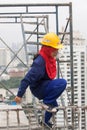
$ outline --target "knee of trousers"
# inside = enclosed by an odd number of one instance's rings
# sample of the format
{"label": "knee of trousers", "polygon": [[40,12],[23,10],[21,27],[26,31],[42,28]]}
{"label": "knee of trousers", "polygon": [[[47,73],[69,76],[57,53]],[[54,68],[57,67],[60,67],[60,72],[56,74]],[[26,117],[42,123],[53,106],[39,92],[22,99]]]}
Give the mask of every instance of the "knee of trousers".
{"label": "knee of trousers", "polygon": [[[66,89],[67,81],[64,79],[57,79],[61,81],[60,82],[57,86],[58,86],[58,90],[60,88],[60,91],[64,91]],[[59,86],[60,86],[61,87],[59,87]]]}
{"label": "knee of trousers", "polygon": [[66,89],[67,83],[68,82],[64,79],[62,79],[62,85],[63,89]]}

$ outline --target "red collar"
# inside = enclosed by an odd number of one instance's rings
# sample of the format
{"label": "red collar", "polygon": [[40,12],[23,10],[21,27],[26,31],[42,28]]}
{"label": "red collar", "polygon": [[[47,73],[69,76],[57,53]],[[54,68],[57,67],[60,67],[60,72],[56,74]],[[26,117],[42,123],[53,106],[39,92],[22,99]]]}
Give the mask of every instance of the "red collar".
{"label": "red collar", "polygon": [[55,57],[54,59],[51,55],[52,52],[56,50],[57,49],[47,46],[42,46],[42,47],[39,53],[44,59],[46,63],[46,69],[48,76],[50,79],[54,79],[56,75],[56,62]]}

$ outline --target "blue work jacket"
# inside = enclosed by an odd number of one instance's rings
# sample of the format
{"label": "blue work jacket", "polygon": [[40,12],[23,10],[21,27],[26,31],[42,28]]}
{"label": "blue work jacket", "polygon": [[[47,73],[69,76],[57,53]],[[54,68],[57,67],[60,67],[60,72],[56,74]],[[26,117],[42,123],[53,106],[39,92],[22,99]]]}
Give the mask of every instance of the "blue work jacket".
{"label": "blue work jacket", "polygon": [[30,69],[23,79],[22,80],[20,84],[19,89],[17,95],[17,96],[22,97],[24,94],[28,86],[29,86],[31,91],[36,97],[40,99],[44,98],[45,94],[45,88],[51,80],[48,76],[46,71],[45,62],[45,61],[41,55],[39,55],[33,62],[33,63]]}

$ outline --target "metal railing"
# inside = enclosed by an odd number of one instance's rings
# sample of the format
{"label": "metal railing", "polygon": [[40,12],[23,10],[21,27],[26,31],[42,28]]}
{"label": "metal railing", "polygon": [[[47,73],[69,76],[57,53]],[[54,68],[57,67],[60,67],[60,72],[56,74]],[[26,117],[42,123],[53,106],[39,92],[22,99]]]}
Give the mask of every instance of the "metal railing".
{"label": "metal railing", "polygon": [[[34,109],[33,107],[23,108],[22,107],[18,105],[19,106],[12,106],[10,105],[8,109],[8,107],[3,109],[0,108],[0,116],[4,116],[2,117],[2,121],[0,121],[0,129],[5,130],[33,130],[35,129],[40,130],[38,129],[43,130],[45,130],[46,127],[43,124],[42,126],[38,123],[40,117],[43,121],[44,119],[44,111],[40,105],[38,103],[36,109],[36,110],[38,114],[38,122],[37,119],[35,117],[34,113]],[[64,107],[60,106],[59,105],[58,110],[63,112],[63,114],[64,118],[63,123],[62,125],[58,124],[56,117],[56,113],[53,114],[53,119],[54,125],[53,130],[63,130],[61,129],[66,130],[72,130],[72,126],[73,128],[74,129],[79,130],[80,128],[80,122],[81,110],[84,110],[86,115],[87,113],[86,114],[87,107],[85,106],[70,106]],[[74,114],[78,113],[78,119],[79,123],[75,125],[74,123],[74,125],[70,122],[69,124],[68,122],[67,113],[70,109],[72,110]],[[40,113],[41,111],[41,115]]]}

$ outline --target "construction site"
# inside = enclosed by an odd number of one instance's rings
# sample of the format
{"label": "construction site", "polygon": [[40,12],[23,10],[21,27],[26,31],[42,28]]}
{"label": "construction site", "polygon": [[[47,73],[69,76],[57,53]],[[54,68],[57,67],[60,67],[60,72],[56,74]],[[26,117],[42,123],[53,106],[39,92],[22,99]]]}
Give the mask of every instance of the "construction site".
{"label": "construction site", "polygon": [[[58,3],[32,4],[33,3],[27,4],[0,4],[0,25],[10,26],[11,25],[19,25],[21,29],[21,33],[23,41],[23,42],[17,52],[14,51],[5,40],[0,35],[0,43],[2,43],[12,54],[13,55],[11,59],[8,63],[0,73],[0,78],[10,67],[10,66],[15,59],[16,58],[25,67],[27,71],[31,65],[33,56],[39,49],[41,47],[40,40],[45,34],[51,31],[55,32],[56,34],[60,36],[62,45],[63,44],[67,44],[65,43],[66,39],[65,39],[67,35],[68,39],[68,43],[70,51],[69,52],[69,59],[63,59],[60,57],[57,58],[57,61],[58,71],[57,77],[63,77],[62,72],[59,68],[60,67],[61,69],[61,64],[69,65],[70,77],[70,82],[69,87],[67,83],[67,87],[65,91],[65,97],[63,95],[60,98],[60,104],[58,108],[59,111],[55,114],[54,112],[52,120],[54,124],[54,125],[52,129],[55,130],[87,130],[87,114],[86,112],[87,106],[83,105],[79,106],[75,104],[74,89],[75,89],[74,84],[73,53],[73,15],[72,11],[73,7],[71,2],[69,3]],[[0,130],[48,130],[50,129],[44,126],[45,125],[40,125],[39,122],[40,119],[44,120],[44,110],[40,105],[40,101],[39,101],[32,95],[31,103],[28,103],[24,102],[20,104],[16,105],[10,105],[2,103],[0,105]],[[6,85],[0,81],[0,85],[14,97],[15,95],[12,91],[8,89]],[[20,51],[23,50],[25,55],[25,60],[23,61],[22,55],[20,58],[19,55]],[[65,98],[66,97],[68,104],[67,102],[67,106],[65,102]],[[83,121],[83,123],[81,126],[81,121]],[[61,16],[63,12],[63,16],[61,18]],[[64,12],[61,11],[64,10]]]}

